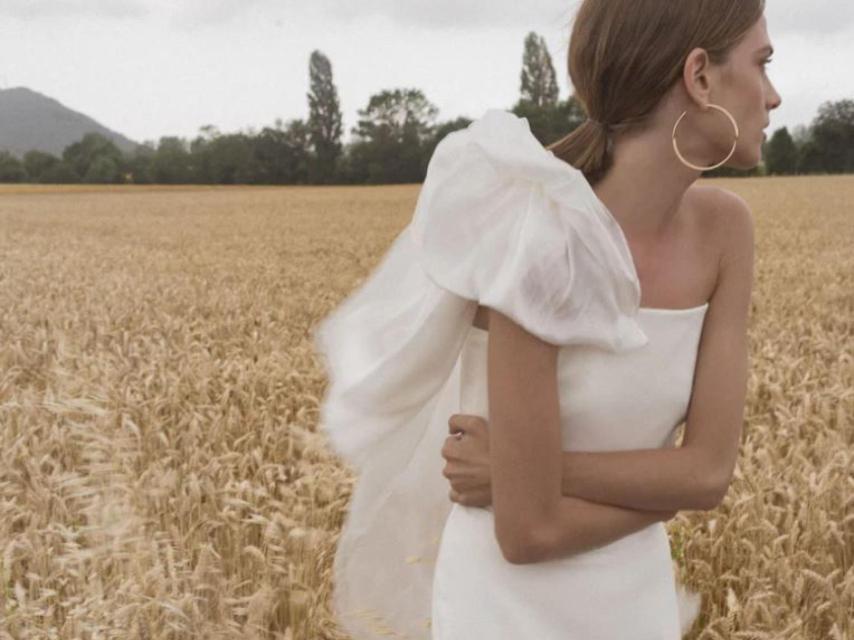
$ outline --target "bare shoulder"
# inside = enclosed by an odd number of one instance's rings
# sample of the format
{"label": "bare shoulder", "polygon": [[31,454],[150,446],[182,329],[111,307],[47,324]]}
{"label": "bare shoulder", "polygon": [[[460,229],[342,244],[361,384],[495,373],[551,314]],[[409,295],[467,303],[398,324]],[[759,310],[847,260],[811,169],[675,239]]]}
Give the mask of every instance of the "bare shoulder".
{"label": "bare shoulder", "polygon": [[750,206],[744,198],[733,192],[718,186],[710,185],[698,185],[694,184],[688,189],[692,202],[697,204],[698,213],[710,222],[714,222],[726,224],[752,224],[753,215]]}
{"label": "bare shoulder", "polygon": [[689,188],[690,198],[696,212],[698,224],[705,236],[715,242],[722,265],[727,262],[737,258],[752,257],[754,248],[754,216],[749,204],[742,196],[721,187],[712,185],[695,185]]}

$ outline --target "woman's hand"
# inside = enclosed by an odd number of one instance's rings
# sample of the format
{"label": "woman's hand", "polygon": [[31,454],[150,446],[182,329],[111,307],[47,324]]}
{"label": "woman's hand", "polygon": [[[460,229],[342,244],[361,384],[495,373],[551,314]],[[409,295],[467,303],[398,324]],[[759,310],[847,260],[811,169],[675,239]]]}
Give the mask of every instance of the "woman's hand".
{"label": "woman's hand", "polygon": [[471,415],[453,414],[449,420],[449,430],[452,435],[448,435],[440,453],[447,461],[442,474],[450,481],[451,487],[449,496],[452,501],[466,506],[483,507],[492,505],[489,447],[489,439],[486,420],[478,416]]}

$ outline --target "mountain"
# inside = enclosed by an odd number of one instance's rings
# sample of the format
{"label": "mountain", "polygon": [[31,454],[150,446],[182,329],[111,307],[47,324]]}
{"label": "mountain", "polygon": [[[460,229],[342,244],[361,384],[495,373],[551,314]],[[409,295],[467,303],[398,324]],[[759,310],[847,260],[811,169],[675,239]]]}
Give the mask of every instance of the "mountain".
{"label": "mountain", "polygon": [[7,150],[21,159],[28,150],[37,150],[47,152],[59,157],[67,146],[82,139],[86,133],[97,132],[112,140],[121,151],[131,153],[139,144],[105,127],[89,117],[66,107],[56,100],[24,87],[16,87],[0,91],[0,150]]}

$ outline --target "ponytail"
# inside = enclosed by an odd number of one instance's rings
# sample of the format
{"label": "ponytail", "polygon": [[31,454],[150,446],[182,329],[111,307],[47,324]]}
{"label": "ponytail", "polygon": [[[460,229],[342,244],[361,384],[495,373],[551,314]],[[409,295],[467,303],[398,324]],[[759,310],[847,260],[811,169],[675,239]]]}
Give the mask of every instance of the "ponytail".
{"label": "ponytail", "polygon": [[569,134],[545,148],[553,152],[555,156],[571,165],[583,173],[591,185],[599,181],[611,167],[613,160],[613,132],[607,125],[603,125],[591,119],[587,119]]}

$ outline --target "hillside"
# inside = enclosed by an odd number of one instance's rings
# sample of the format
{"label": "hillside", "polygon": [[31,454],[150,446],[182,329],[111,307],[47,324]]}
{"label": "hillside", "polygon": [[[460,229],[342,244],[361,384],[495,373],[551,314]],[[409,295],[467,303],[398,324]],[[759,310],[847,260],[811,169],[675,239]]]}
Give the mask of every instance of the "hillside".
{"label": "hillside", "polygon": [[90,117],[66,107],[56,100],[24,87],[16,87],[10,89],[0,90],[0,150],[6,150],[21,158],[28,150],[37,150],[47,152],[60,157],[65,147],[80,140],[86,133],[97,132],[112,140],[124,152],[129,153],[138,145],[131,140],[103,126]]}

